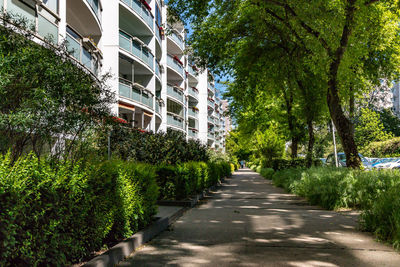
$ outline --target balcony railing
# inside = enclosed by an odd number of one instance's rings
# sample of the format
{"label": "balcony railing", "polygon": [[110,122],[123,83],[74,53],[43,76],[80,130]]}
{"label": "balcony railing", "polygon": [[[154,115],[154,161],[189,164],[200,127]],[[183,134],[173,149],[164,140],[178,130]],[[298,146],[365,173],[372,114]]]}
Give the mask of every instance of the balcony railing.
{"label": "balcony railing", "polygon": [[212,132],[208,132],[208,138],[214,139],[214,133]]}
{"label": "balcony railing", "polygon": [[136,12],[146,23],[153,31],[153,22],[154,20],[152,15],[150,11],[144,6],[140,0],[122,0],[122,1]]}
{"label": "balcony railing", "polygon": [[183,92],[176,88],[171,85],[168,84],[167,87],[167,95],[170,96],[171,96],[176,99],[183,103],[184,101],[184,97]]}
{"label": "balcony railing", "polygon": [[156,31],[156,37],[160,43],[161,45],[161,38],[162,40],[160,30],[156,22],[155,33]]}
{"label": "balcony railing", "polygon": [[92,9],[99,21],[101,22],[101,12],[99,0],[86,0],[86,1]]}
{"label": "balcony railing", "polygon": [[160,65],[157,59],[156,61],[155,68],[155,72],[157,76],[161,79]]}
{"label": "balcony railing", "polygon": [[151,109],[153,109],[153,97],[151,93],[139,88],[140,86],[131,83],[131,82],[124,79],[120,78],[119,83],[119,95],[142,104],[150,108]]}
{"label": "balcony railing", "polygon": [[198,98],[198,95],[199,93],[197,89],[193,89],[192,87],[189,87],[188,92],[190,96],[192,96],[196,98]]}
{"label": "balcony railing", "polygon": [[179,36],[176,32],[172,30],[171,32],[172,32],[171,36],[172,40],[174,40],[183,51],[184,49],[184,42],[181,36]]}
{"label": "balcony railing", "polygon": [[211,88],[209,89],[214,90],[215,88],[213,84],[209,82],[208,83],[208,88]]}
{"label": "balcony railing", "polygon": [[189,107],[188,111],[188,115],[193,117],[198,118],[198,111],[194,110],[190,107]]}
{"label": "balcony railing", "polygon": [[212,107],[213,109],[215,105],[215,103],[214,102],[208,99],[207,101],[208,105]]}
{"label": "balcony railing", "polygon": [[184,77],[184,69],[182,65],[175,59],[174,58],[173,56],[169,55],[168,54],[167,61],[168,66],[172,67],[175,70]]}
{"label": "balcony railing", "polygon": [[160,114],[161,112],[161,105],[159,101],[156,101],[155,104],[155,109],[156,113]]}
{"label": "balcony railing", "polygon": [[133,37],[126,33],[120,31],[119,36],[119,44],[120,48],[121,48],[140,59],[153,70],[154,63],[154,57],[152,53],[150,52],[149,48],[139,41],[139,39],[135,37]]}
{"label": "balcony railing", "polygon": [[208,122],[214,124],[214,119],[212,117],[208,117]]}
{"label": "balcony railing", "polygon": [[178,116],[175,115],[171,113],[168,113],[167,116],[167,124],[173,126],[183,129],[184,127],[184,120]]}
{"label": "balcony railing", "polygon": [[198,72],[194,70],[193,66],[189,65],[188,70],[189,68],[189,73],[196,77],[198,76]]}
{"label": "balcony railing", "polygon": [[189,128],[188,134],[190,137],[194,137],[197,138],[198,136],[198,132],[194,130],[190,129]]}
{"label": "balcony railing", "polygon": [[83,46],[81,42],[77,40],[69,34],[67,32],[66,38],[67,48],[73,58],[74,58],[82,64],[96,75],[97,75],[98,71],[98,66],[99,60],[96,55],[93,54],[89,52],[89,50],[84,47]]}

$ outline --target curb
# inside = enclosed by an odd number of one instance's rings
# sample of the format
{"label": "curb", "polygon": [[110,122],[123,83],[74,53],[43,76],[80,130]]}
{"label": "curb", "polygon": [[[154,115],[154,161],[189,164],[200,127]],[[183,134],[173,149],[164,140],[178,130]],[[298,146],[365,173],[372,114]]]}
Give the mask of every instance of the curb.
{"label": "curb", "polygon": [[157,203],[160,205],[182,207],[172,215],[160,218],[151,225],[143,230],[138,232],[129,238],[119,243],[101,255],[99,255],[83,265],[82,267],[111,267],[115,266],[130,255],[137,249],[146,243],[165,230],[188,209],[193,207],[210,192],[221,186],[221,183],[225,182],[227,178],[223,178],[217,185],[212,186],[201,193],[196,195],[193,199],[182,201],[161,201]]}
{"label": "curb", "polygon": [[105,253],[94,258],[82,266],[85,267],[112,267],[116,265],[127,257],[133,252],[141,246],[146,243],[159,234],[168,228],[170,224],[171,224],[187,210],[186,208],[182,208],[170,216],[161,218],[151,225],[143,230],[138,232],[131,237],[119,243],[107,251]]}

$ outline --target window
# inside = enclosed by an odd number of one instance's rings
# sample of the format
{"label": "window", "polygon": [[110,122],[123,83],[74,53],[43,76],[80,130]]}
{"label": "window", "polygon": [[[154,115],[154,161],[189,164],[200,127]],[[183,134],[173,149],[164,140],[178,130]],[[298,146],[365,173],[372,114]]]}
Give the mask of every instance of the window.
{"label": "window", "polygon": [[156,4],[156,22],[158,26],[161,26],[162,24],[162,18],[160,10],[158,6],[158,4]]}

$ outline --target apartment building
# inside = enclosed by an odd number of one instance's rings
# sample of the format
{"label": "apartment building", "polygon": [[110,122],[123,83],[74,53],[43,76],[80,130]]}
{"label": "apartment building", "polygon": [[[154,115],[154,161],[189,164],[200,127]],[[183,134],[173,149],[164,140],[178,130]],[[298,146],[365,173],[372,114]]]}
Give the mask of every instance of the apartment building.
{"label": "apartment building", "polygon": [[110,73],[112,77],[109,81],[109,85],[116,93],[119,102],[111,108],[115,115],[125,120],[130,127],[156,132],[171,130],[183,132],[189,138],[194,138],[218,150],[224,150],[226,127],[226,121],[221,100],[216,92],[214,77],[208,70],[199,70],[193,63],[191,57],[187,55],[185,43],[186,33],[184,25],[178,22],[173,25],[167,23],[167,8],[163,0],[0,0],[0,9],[26,17],[35,27],[38,38],[47,38],[56,44],[66,40],[72,56],[81,66],[96,75]]}

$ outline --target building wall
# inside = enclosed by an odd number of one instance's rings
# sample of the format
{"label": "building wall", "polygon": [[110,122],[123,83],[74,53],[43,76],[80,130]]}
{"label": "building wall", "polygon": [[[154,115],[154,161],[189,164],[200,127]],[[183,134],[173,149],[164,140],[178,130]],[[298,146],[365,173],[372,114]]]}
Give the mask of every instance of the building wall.
{"label": "building wall", "polygon": [[60,43],[66,38],[72,56],[81,66],[91,71],[94,75],[111,74],[108,84],[116,94],[119,102],[112,107],[113,114],[127,120],[130,126],[156,132],[171,129],[185,133],[188,138],[198,139],[203,143],[220,150],[224,149],[224,137],[229,126],[223,112],[228,102],[221,101],[217,96],[214,84],[214,78],[208,70],[198,70],[185,52],[185,27],[180,23],[167,25],[167,7],[162,0],[79,0],[50,0],[41,2],[30,0],[0,0],[0,6],[11,12],[26,15],[36,27],[38,38],[51,37],[54,43]]}

